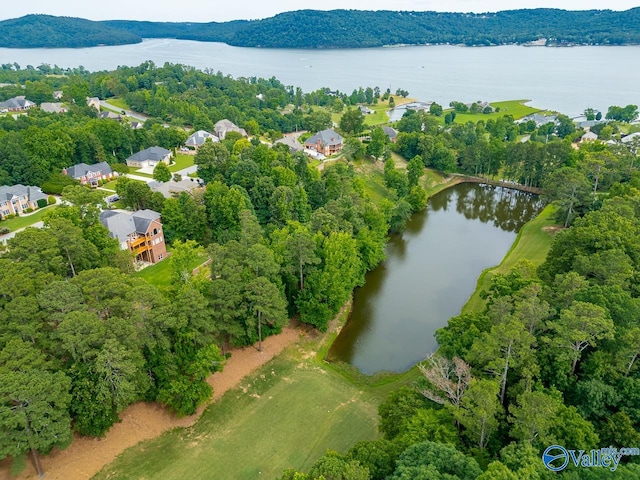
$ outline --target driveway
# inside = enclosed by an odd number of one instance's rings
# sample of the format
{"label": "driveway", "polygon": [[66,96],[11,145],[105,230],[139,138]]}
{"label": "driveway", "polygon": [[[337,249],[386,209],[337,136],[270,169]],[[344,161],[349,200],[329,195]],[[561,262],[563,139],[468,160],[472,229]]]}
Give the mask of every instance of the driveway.
{"label": "driveway", "polygon": [[126,116],[134,119],[141,122],[145,122],[149,117],[139,113],[129,110],[124,110],[103,100],[100,100],[100,106],[107,109],[114,110],[118,112],[124,111]]}
{"label": "driveway", "polygon": [[41,220],[29,226],[22,228],[16,230],[7,234],[0,236],[0,243],[5,243],[10,239],[14,237],[17,233],[22,231],[26,228],[32,228],[30,227],[38,228],[42,228],[44,224]]}

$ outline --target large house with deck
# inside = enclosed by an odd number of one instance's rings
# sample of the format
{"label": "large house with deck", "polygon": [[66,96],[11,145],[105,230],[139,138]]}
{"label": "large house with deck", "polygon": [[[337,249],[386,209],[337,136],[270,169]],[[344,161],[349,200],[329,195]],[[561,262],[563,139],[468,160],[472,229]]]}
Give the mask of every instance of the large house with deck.
{"label": "large house with deck", "polygon": [[111,237],[117,239],[120,245],[121,249],[130,251],[138,262],[154,264],[164,259],[167,255],[162,226],[160,213],[146,209],[130,213],[122,211],[106,210],[100,213],[100,221],[109,231]]}

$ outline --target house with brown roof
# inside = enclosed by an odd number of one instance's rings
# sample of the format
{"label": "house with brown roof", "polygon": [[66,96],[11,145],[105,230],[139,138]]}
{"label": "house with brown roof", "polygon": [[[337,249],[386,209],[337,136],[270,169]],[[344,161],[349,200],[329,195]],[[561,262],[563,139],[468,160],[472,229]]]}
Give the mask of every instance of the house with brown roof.
{"label": "house with brown roof", "polygon": [[304,147],[313,150],[326,156],[332,155],[341,151],[343,147],[343,139],[334,129],[327,129],[317,133],[304,142]]}
{"label": "house with brown roof", "polygon": [[115,178],[116,175],[107,162],[101,162],[93,165],[89,165],[82,163],[63,169],[62,173],[71,177],[81,182],[81,184],[89,184],[97,187],[99,181]]}
{"label": "house with brown roof", "polygon": [[43,193],[39,187],[31,186],[26,186],[19,184],[11,186],[0,186],[0,219],[4,219],[8,215],[18,215],[29,209],[35,210],[41,206],[46,206],[48,197]]}
{"label": "house with brown roof", "polygon": [[122,250],[127,250],[133,254],[137,262],[154,264],[164,259],[167,255],[161,219],[161,215],[157,212],[146,209],[130,213],[121,211],[107,210],[100,213],[100,221],[109,231],[111,237],[117,239]]}

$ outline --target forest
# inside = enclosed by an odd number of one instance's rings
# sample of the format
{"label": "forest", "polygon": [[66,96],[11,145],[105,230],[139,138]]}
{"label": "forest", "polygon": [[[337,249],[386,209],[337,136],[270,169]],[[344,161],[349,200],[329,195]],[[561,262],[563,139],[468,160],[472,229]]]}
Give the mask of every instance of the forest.
{"label": "forest", "polygon": [[32,15],[0,22],[4,34],[0,41],[0,47],[19,48],[52,47],[80,47],[137,43],[144,38],[169,38],[226,43],[233,46],[273,48],[365,48],[396,45],[438,45],[449,44],[475,46],[523,44],[545,38],[548,46],[579,45],[620,45],[640,43],[638,28],[640,21],[640,7],[621,12],[608,10],[570,11],[555,9],[523,9],[481,14],[457,13],[388,11],[334,10],[329,11],[303,10],[283,13],[262,20],[198,23],[180,23],[114,20],[96,22],[77,18]]}
{"label": "forest", "polygon": [[[234,79],[221,73],[168,64],[158,67],[150,62],[105,73],[2,65],[0,81],[16,85],[0,89],[3,99],[19,93],[45,100],[60,89],[70,111],[61,115],[32,110],[27,114],[0,118],[0,184],[34,184],[66,200],[44,216],[44,228],[29,228],[15,235],[0,256],[0,458],[12,457],[15,472],[25,465],[26,455],[46,454],[69,444],[73,433],[103,437],[127,405],[139,400],[158,401],[179,415],[190,415],[212,395],[207,376],[223,368],[231,347],[251,345],[281,330],[291,316],[323,332],[367,272],[384,260],[387,235],[401,232],[410,215],[426,207],[425,168],[485,177],[498,176],[543,189],[548,201],[557,203],[558,221],[568,228],[558,234],[546,263],[537,270],[526,264],[494,280],[486,294],[487,310],[454,318],[438,334],[439,352],[423,364],[424,383],[392,393],[380,409],[381,440],[357,444],[345,455],[329,453],[309,473],[287,472],[283,478],[476,478],[546,478],[539,468],[539,447],[552,440],[582,447],[637,444],[638,279],[636,274],[640,178],[636,171],[637,145],[594,142],[575,150],[570,144],[583,134],[565,117],[542,127],[506,116],[485,121],[444,124],[436,114],[410,112],[397,123],[398,140],[391,144],[380,127],[366,128],[360,110],[352,106],[363,98],[384,101],[379,88],[358,88],[350,95],[325,89],[307,93],[272,79]],[[221,118],[229,118],[250,132],[252,140],[230,132],[220,143],[206,142],[193,157],[206,188],[166,199],[144,183],[121,177],[115,187],[125,207],[161,211],[166,240],[171,249],[169,285],[157,287],[135,275],[131,258],[98,220],[104,194],[72,183],[58,172],[73,163],[107,161],[118,171],[131,153],[155,144],[173,149],[183,144],[189,129],[210,129]],[[332,125],[324,105],[342,110],[339,130],[346,136],[343,159],[319,167],[302,154],[270,142],[300,125],[315,131]],[[132,109],[153,117],[135,131],[125,122],[99,118],[86,104],[87,96],[122,97]],[[614,120],[598,128],[602,138],[618,139],[624,124]],[[376,167],[385,195],[374,195],[364,164]],[[637,116],[637,106],[611,108],[611,112]],[[199,260],[211,259],[209,266],[193,272]],[[634,466],[620,466],[632,475]],[[406,168],[395,168],[406,158]]]}

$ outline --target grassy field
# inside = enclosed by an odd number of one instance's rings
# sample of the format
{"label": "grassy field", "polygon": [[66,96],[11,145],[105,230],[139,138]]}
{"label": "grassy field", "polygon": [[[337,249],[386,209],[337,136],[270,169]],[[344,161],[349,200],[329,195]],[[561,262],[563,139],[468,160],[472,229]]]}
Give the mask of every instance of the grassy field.
{"label": "grassy field", "polygon": [[123,110],[128,110],[129,106],[124,99],[116,97],[112,98],[111,98],[104,100],[108,103]]}
{"label": "grassy field", "polygon": [[347,367],[322,361],[326,350],[336,335],[335,331],[321,337],[302,340],[243,380],[239,386],[229,391],[218,401],[208,407],[198,422],[192,428],[175,430],[125,451],[116,461],[102,470],[94,479],[154,479],[213,478],[217,480],[274,479],[287,467],[305,471],[328,449],[344,452],[357,441],[377,438],[377,408],[391,390],[413,383],[419,374],[415,368],[404,374],[362,378]]}
{"label": "grassy field", "polygon": [[177,153],[173,159],[174,163],[168,166],[171,172],[176,172],[183,169],[194,165],[194,155],[189,155],[182,153]]}
{"label": "grassy field", "polygon": [[[157,287],[169,287],[171,284],[171,262],[167,259],[146,268],[133,275],[143,279]],[[192,263],[191,268],[194,269],[203,263],[207,258],[203,248],[198,258]],[[169,253],[171,249],[167,249]]]}
{"label": "grassy field", "polygon": [[106,183],[102,186],[102,188],[114,191],[115,193],[116,180],[113,180]]}
{"label": "grassy field", "polygon": [[554,226],[555,207],[549,205],[534,219],[526,224],[521,230],[511,248],[499,266],[484,270],[478,280],[476,289],[463,308],[462,313],[481,310],[485,302],[480,296],[480,292],[488,288],[492,277],[496,274],[506,274],[519,260],[526,259],[537,265],[543,264],[551,245],[555,229],[549,228]]}
{"label": "grassy field", "polygon": [[11,231],[13,231],[30,226],[37,222],[42,221],[43,216],[55,206],[49,206],[38,210],[30,215],[15,217],[8,220],[0,221],[0,228],[7,228]]}
{"label": "grassy field", "polygon": [[[455,123],[459,123],[463,124],[470,121],[475,123],[481,120],[488,121],[486,120],[499,118],[507,114],[512,115],[516,120],[537,112],[541,110],[523,104],[529,100],[509,100],[511,101],[493,102],[490,104],[495,108],[500,108],[500,111],[489,114],[475,113],[477,114],[467,113],[457,113],[455,119]],[[447,109],[439,119],[444,124],[444,115],[452,109]]]}

